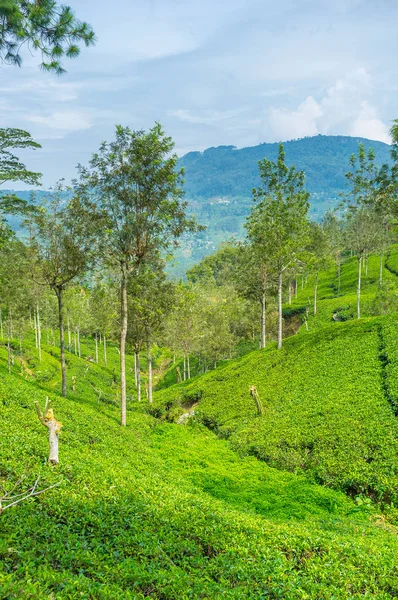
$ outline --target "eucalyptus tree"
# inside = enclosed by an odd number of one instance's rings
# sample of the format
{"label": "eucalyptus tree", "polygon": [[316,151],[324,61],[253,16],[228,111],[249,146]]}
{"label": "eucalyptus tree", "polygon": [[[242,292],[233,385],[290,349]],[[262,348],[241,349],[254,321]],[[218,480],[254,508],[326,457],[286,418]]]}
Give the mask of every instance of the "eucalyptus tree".
{"label": "eucalyptus tree", "polygon": [[117,126],[114,141],[102,143],[98,152],[93,155],[87,169],[79,165],[80,179],[76,184],[76,189],[84,202],[89,215],[98,217],[100,245],[105,264],[118,268],[120,275],[120,361],[121,387],[121,424],[126,426],[126,382],[125,353],[128,322],[127,284],[130,277],[138,273],[139,266],[159,252],[167,251],[186,230],[195,231],[195,221],[186,215],[187,203],[182,201],[182,171],[177,169],[178,156],[172,153],[175,144],[158,123],[148,131],[133,131],[128,127]]}
{"label": "eucalyptus tree", "polygon": [[342,253],[345,248],[345,240],[344,231],[345,223],[344,219],[339,216],[334,212],[328,211],[324,216],[322,223],[323,229],[326,234],[331,253],[337,270],[337,293],[340,293],[341,287],[341,275]]}
{"label": "eucalyptus tree", "polygon": [[65,71],[61,63],[64,58],[76,58],[80,52],[79,43],[89,47],[95,43],[95,35],[90,25],[77,19],[69,6],[60,5],[53,0],[3,0],[0,4],[0,63],[18,66],[22,66],[22,59],[21,50],[26,46],[30,53],[38,52],[41,56],[40,67],[45,71],[53,72],[61,76]]}
{"label": "eucalyptus tree", "polygon": [[261,184],[258,188],[253,190],[253,198],[256,203],[247,220],[246,226],[248,238],[254,249],[258,249],[266,258],[266,263],[269,270],[276,274],[278,282],[278,348],[282,348],[282,311],[283,279],[285,271],[297,263],[300,253],[306,244],[308,235],[308,226],[309,194],[305,188],[305,178],[304,173],[286,165],[283,145],[279,144],[277,161],[273,162],[266,159],[259,161]]}
{"label": "eucalyptus tree", "polygon": [[66,192],[61,181],[42,203],[39,207],[25,211],[25,224],[29,232],[29,240],[30,260],[33,278],[36,283],[48,286],[56,295],[58,306],[58,322],[60,345],[60,356],[62,379],[62,395],[66,396],[67,387],[64,333],[64,293],[67,286],[79,276],[84,274],[93,262],[94,256],[93,238],[87,220],[82,217],[81,206],[78,197],[67,198]]}
{"label": "eucalyptus tree", "polygon": [[314,222],[310,223],[309,238],[308,253],[306,262],[312,269],[315,275],[314,288],[314,293],[313,314],[316,315],[317,311],[317,296],[319,273],[320,271],[325,270],[333,264],[332,251],[330,240],[327,229],[321,224]]}

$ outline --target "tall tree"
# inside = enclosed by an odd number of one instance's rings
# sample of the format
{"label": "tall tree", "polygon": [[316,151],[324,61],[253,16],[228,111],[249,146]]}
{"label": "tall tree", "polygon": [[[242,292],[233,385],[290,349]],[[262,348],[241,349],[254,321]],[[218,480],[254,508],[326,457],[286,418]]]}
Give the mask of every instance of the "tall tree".
{"label": "tall tree", "polygon": [[50,287],[57,297],[58,307],[58,322],[60,342],[60,356],[62,379],[62,395],[66,396],[67,389],[64,332],[64,293],[66,286],[76,278],[84,273],[89,266],[93,258],[93,242],[87,220],[81,218],[80,202],[78,198],[74,197],[68,200],[61,181],[37,210],[27,210],[25,217],[25,223],[29,232],[30,257],[33,277],[36,282]]}
{"label": "tall tree", "polygon": [[60,5],[53,0],[2,0],[0,7],[0,63],[21,66],[23,62],[21,52],[25,44],[31,53],[39,52],[41,56],[40,66],[44,71],[55,72],[58,76],[66,72],[61,63],[64,58],[74,58],[79,55],[81,42],[86,46],[92,46],[95,42],[95,35],[90,25],[77,19],[69,6]]}
{"label": "tall tree", "polygon": [[177,156],[171,153],[174,147],[172,139],[165,134],[160,124],[156,124],[148,131],[132,131],[129,127],[116,126],[115,141],[102,143],[98,152],[93,155],[88,168],[79,167],[80,181],[76,183],[76,189],[85,203],[89,212],[95,212],[100,218],[101,249],[105,262],[120,269],[120,363],[121,385],[121,424],[126,426],[126,384],[125,353],[128,322],[127,299],[127,286],[129,277],[137,272],[139,266],[160,251],[166,251],[186,230],[195,230],[195,222],[186,215],[186,203],[182,201],[182,172],[177,169]]}
{"label": "tall tree", "polygon": [[253,190],[253,198],[256,203],[251,212],[246,225],[249,240],[254,247],[260,248],[267,258],[267,266],[277,275],[278,283],[278,348],[282,348],[282,309],[283,277],[286,270],[297,262],[299,253],[305,245],[307,238],[308,225],[309,195],[305,188],[305,180],[304,173],[286,165],[283,145],[280,143],[277,161],[273,163],[266,158],[259,162],[259,167],[261,182],[261,186]]}

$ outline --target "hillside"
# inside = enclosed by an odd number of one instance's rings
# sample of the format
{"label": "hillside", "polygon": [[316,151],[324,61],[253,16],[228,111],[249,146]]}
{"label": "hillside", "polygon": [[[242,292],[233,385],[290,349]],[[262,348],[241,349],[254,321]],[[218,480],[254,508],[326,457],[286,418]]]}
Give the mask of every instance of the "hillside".
{"label": "hillside", "polygon": [[[118,360],[117,347],[109,345],[107,368],[86,358],[93,355],[93,339],[82,341],[82,359],[67,352],[69,382],[75,377],[76,387],[65,400],[56,393],[60,386],[57,347],[44,344],[41,365],[32,338],[23,340],[23,356],[18,358],[19,344],[12,342],[15,358],[8,375],[5,343],[0,344],[0,484],[8,490],[24,472],[27,487],[41,474],[41,488],[59,482],[59,486],[3,512],[0,548],[0,598],[41,598],[206,599],[286,598],[301,599],[394,598],[398,591],[396,505],[397,499],[398,427],[395,414],[398,404],[396,365],[398,357],[396,314],[353,320],[350,313],[355,295],[355,263],[349,259],[343,266],[341,293],[337,295],[333,270],[321,274],[318,316],[308,318],[308,328],[287,339],[280,353],[271,342],[265,350],[251,352],[185,384],[172,386],[156,393],[155,406],[134,402],[134,388],[129,388],[128,428],[120,429],[115,371]],[[60,465],[47,466],[47,434],[35,415],[34,400],[42,405],[49,394],[57,419],[63,423],[60,438]],[[368,316],[377,297],[377,256],[371,257],[364,285],[364,302]],[[395,290],[398,249],[392,247],[383,272]],[[311,279],[299,291],[293,305],[285,310],[298,313],[312,292]],[[257,416],[248,388],[256,384],[265,409],[264,416]],[[185,426],[174,422],[182,413],[193,412]],[[336,310],[346,317],[346,322],[332,322]]]}
{"label": "hillside", "polygon": [[[228,444],[200,425],[186,427],[162,422],[131,405],[128,428],[122,430],[118,424],[118,408],[96,401],[82,391],[64,399],[50,391],[53,381],[37,383],[33,374],[24,373],[30,381],[6,372],[3,353],[0,364],[0,394],[2,409],[0,444],[2,486],[9,487],[25,471],[27,486],[40,474],[42,487],[61,481],[59,486],[2,514],[0,585],[1,598],[121,598],[125,599],[252,598],[360,598],[392,598],[398,586],[395,558],[398,546],[394,528],[365,503],[354,502],[342,494],[307,482],[303,477],[280,472],[253,458],[240,458]],[[47,437],[35,414],[33,401],[43,402],[49,393],[58,419],[64,424],[60,436],[60,466],[46,466]],[[52,362],[47,347],[42,354],[45,367]],[[100,366],[95,377],[101,378]]]}

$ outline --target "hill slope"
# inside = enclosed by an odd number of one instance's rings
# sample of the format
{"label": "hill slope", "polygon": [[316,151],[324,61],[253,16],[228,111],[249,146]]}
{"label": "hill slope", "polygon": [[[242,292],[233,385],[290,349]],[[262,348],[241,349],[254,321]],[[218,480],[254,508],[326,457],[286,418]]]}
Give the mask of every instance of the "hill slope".
{"label": "hill slope", "polygon": [[[186,427],[160,421],[145,413],[144,406],[130,402],[127,428],[119,428],[119,409],[107,401],[114,395],[111,372],[68,353],[68,366],[78,379],[78,390],[65,399],[58,396],[59,374],[55,367],[56,348],[44,347],[42,365],[35,364],[34,349],[25,343],[25,357],[11,375],[7,373],[5,350],[0,351],[0,484],[9,489],[24,471],[26,487],[40,474],[42,487],[61,481],[59,486],[34,499],[23,502],[1,514],[0,561],[0,597],[10,599],[40,598],[73,599],[79,598],[184,600],[191,598],[217,599],[278,598],[306,599],[393,598],[398,590],[398,572],[395,558],[398,550],[397,530],[365,502],[352,500],[341,493],[309,482],[306,478],[274,469],[252,457],[241,458],[228,443],[198,423]],[[35,399],[42,405],[49,394],[57,417],[63,424],[60,436],[60,464],[56,467],[47,466],[47,436],[34,411]],[[211,375],[222,400],[226,374],[244,370],[246,362],[257,360],[258,352]],[[379,394],[373,406],[379,406],[389,427],[389,415]],[[103,390],[106,402],[98,401],[94,388]],[[108,350],[111,369],[118,353]]]}

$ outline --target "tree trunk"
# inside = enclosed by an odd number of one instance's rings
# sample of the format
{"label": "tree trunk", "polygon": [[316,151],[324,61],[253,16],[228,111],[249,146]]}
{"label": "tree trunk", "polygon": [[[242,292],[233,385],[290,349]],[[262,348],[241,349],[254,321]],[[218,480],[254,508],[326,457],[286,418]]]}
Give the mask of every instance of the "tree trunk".
{"label": "tree trunk", "polygon": [[368,262],[369,258],[368,255],[366,255],[365,260],[365,275],[367,278],[368,274]]}
{"label": "tree trunk", "polygon": [[190,365],[190,357],[188,353],[187,358],[187,378],[189,379],[191,378]]}
{"label": "tree trunk", "polygon": [[69,353],[71,350],[71,337],[70,320],[68,316],[67,323],[68,341],[68,347]]}
{"label": "tree trunk", "polygon": [[141,400],[141,375],[140,360],[140,356],[138,352],[137,355],[137,399],[139,403]]}
{"label": "tree trunk", "polygon": [[35,344],[36,350],[38,347],[38,340],[37,323],[36,313],[34,310],[33,321],[33,325],[35,336]]}
{"label": "tree trunk", "polygon": [[67,390],[66,373],[65,349],[64,336],[63,308],[63,288],[61,287],[56,288],[56,293],[58,301],[58,315],[59,325],[60,347],[60,359],[61,363],[62,385],[62,396],[66,397]]}
{"label": "tree trunk", "polygon": [[78,351],[78,355],[80,359],[81,357],[81,351],[80,334],[80,326],[77,330],[77,337]]}
{"label": "tree trunk", "polygon": [[107,349],[106,338],[105,333],[103,337],[103,341],[104,359],[104,364],[106,368],[107,366]]}
{"label": "tree trunk", "polygon": [[289,279],[288,286],[288,304],[291,305],[292,301],[292,284],[290,280]]}
{"label": "tree trunk", "polygon": [[96,332],[95,337],[95,360],[98,365],[98,336]]}
{"label": "tree trunk", "polygon": [[7,349],[8,357],[7,356],[8,371],[9,375],[11,372],[11,351],[10,342],[10,338],[8,337]]}
{"label": "tree trunk", "polygon": [[261,299],[261,338],[260,347],[261,349],[265,348],[266,342],[266,298],[265,293],[263,293]]}
{"label": "tree trunk", "polygon": [[3,325],[2,315],[2,311],[0,308],[0,336],[3,340],[4,336]]}
{"label": "tree trunk", "polygon": [[184,353],[183,364],[183,380],[186,381],[186,356]]}
{"label": "tree trunk", "polygon": [[318,279],[318,273],[317,271],[315,279],[314,296],[314,306],[313,313],[315,317],[317,310],[317,297]]}
{"label": "tree trunk", "polygon": [[361,315],[360,311],[360,307],[361,287],[361,283],[362,263],[361,256],[359,256],[358,259],[358,275],[357,296],[357,317],[359,320]]}
{"label": "tree trunk", "polygon": [[283,325],[282,312],[282,306],[283,284],[283,273],[279,271],[278,280],[278,337],[277,348],[280,349],[282,348],[282,329]]}
{"label": "tree trunk", "polygon": [[134,354],[134,370],[135,384],[137,388],[137,352],[135,349]]}
{"label": "tree trunk", "polygon": [[295,288],[294,290],[295,294],[296,299],[298,295],[298,282],[297,277],[296,275],[295,284]]}
{"label": "tree trunk", "polygon": [[153,396],[152,365],[152,358],[150,350],[150,343],[148,340],[148,399],[150,404],[152,404],[153,400]]}
{"label": "tree trunk", "polygon": [[128,322],[127,305],[127,276],[123,265],[122,267],[121,274],[121,316],[120,339],[120,365],[121,387],[121,425],[126,427],[126,409],[127,405],[126,390],[126,366],[125,359],[126,339]]}
{"label": "tree trunk", "polygon": [[379,283],[380,287],[382,287],[383,281],[383,251],[381,251],[380,256],[380,268],[379,279]]}
{"label": "tree trunk", "polygon": [[42,359],[41,348],[41,326],[40,313],[39,304],[37,304],[36,317],[37,332],[38,350],[38,357],[40,363]]}

